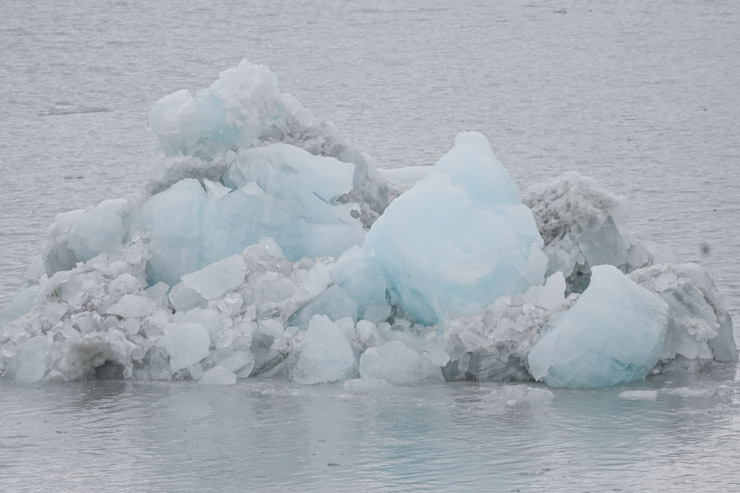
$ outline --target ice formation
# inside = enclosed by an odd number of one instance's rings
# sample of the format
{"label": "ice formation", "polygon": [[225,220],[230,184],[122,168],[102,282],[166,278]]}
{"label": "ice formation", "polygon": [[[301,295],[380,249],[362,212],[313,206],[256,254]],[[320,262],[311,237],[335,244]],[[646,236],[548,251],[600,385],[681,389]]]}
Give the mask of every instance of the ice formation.
{"label": "ice formation", "polygon": [[458,133],[454,147],[428,172],[427,176],[394,201],[374,224],[365,237],[364,248],[377,259],[383,270],[394,298],[398,298],[400,306],[418,321],[431,324],[448,316],[475,313],[498,297],[524,291],[529,287],[543,282],[548,260],[541,251],[542,243],[530,210],[522,204],[515,184],[495,157],[485,137],[478,133]]}
{"label": "ice formation", "polygon": [[378,171],[371,158],[343,142],[332,124],[315,119],[294,97],[279,92],[276,77],[265,67],[243,62],[194,95],[180,90],[156,102],[148,119],[165,155],[141,194],[58,215],[50,230],[47,249],[25,288],[0,313],[0,374],[19,382],[58,381],[93,378],[187,379],[206,384],[229,384],[250,376],[284,377],[303,384],[341,383],[355,389],[459,379],[532,381],[538,378],[553,386],[601,386],[641,378],[653,371],[695,371],[711,361],[737,361],[731,321],[708,274],[696,264],[674,264],[656,248],[627,235],[626,203],[575,172],[529,188],[522,197],[481,133],[460,133],[452,149],[433,166]]}
{"label": "ice formation", "polygon": [[666,332],[668,320],[667,306],[661,298],[636,284],[612,265],[600,265],[592,268],[591,282],[583,294],[570,309],[559,314],[549,321],[537,343],[530,350],[527,357],[531,374],[537,380],[543,379],[551,387],[602,387],[643,379],[658,362]]}

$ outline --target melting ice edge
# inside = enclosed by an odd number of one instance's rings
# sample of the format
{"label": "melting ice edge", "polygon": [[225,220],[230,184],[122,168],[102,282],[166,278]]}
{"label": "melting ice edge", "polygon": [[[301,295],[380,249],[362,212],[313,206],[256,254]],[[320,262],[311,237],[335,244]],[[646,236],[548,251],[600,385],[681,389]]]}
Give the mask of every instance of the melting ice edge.
{"label": "melting ice edge", "polygon": [[28,270],[28,284],[0,314],[0,373],[18,382],[59,381],[93,378],[188,379],[220,385],[255,375],[279,376],[304,384],[345,382],[352,386],[402,385],[431,380],[543,381],[551,387],[602,387],[642,379],[653,372],[694,372],[712,362],[737,362],[732,323],[707,272],[696,264],[677,264],[669,253],[628,235],[625,200],[599,187],[593,180],[571,172],[549,182],[533,185],[522,196],[483,135],[473,132],[457,134],[453,148],[433,166],[380,170],[371,157],[344,143],[331,123],[318,120],[291,95],[280,93],[276,76],[266,67],[244,61],[194,96],[184,89],[163,98],[153,106],[148,120],[165,156],[140,194],[57,215],[44,253]]}

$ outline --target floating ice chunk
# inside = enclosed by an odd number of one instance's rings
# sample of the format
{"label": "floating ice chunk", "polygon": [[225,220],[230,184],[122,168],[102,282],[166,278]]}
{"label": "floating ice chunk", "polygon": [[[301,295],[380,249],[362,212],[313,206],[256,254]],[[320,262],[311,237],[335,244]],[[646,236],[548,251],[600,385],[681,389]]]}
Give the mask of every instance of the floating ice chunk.
{"label": "floating ice chunk", "polygon": [[624,391],[619,394],[620,398],[628,400],[656,400],[658,395],[657,391],[651,390],[633,390],[631,391]]}
{"label": "floating ice chunk", "polygon": [[208,355],[210,343],[210,339],[208,331],[203,325],[196,323],[170,323],[165,327],[164,334],[165,346],[170,356],[170,365],[173,371],[177,371],[188,367],[200,361]]}
{"label": "floating ice chunk", "polygon": [[549,309],[553,309],[565,302],[566,283],[562,272],[558,271],[547,278],[545,285],[541,286],[533,286],[527,292],[522,294],[522,298],[525,302],[532,303],[543,308]]}
{"label": "floating ice chunk", "polygon": [[9,323],[19,318],[27,313],[32,309],[36,302],[36,299],[39,293],[39,285],[35,285],[23,289],[17,293],[11,302],[0,310],[0,329]]}
{"label": "floating ice chunk", "polygon": [[530,210],[521,204],[516,186],[493,154],[485,137],[477,133],[462,133],[457,136],[455,145],[421,181],[391,204],[366,235],[364,248],[377,259],[391,288],[396,292],[404,310],[423,323],[435,323],[440,317],[474,313],[499,296],[521,292],[544,281],[547,259],[541,250],[542,242]]}
{"label": "floating ice chunk", "polygon": [[440,368],[427,359],[408,347],[400,341],[392,341],[377,347],[367,349],[360,358],[360,374],[363,379],[381,379],[396,385],[406,385],[425,380],[443,380]]}
{"label": "floating ice chunk", "polygon": [[300,383],[309,384],[341,382],[347,379],[353,372],[355,365],[354,353],[342,330],[326,316],[316,315],[311,320],[302,342],[301,351],[296,364],[291,371],[291,380]]}
{"label": "floating ice chunk", "polygon": [[46,373],[47,368],[46,361],[47,355],[51,345],[49,339],[45,336],[36,336],[27,340],[20,345],[17,355],[11,361],[6,370],[6,375],[10,378],[18,382],[29,383],[37,382],[43,379]]}
{"label": "floating ice chunk", "polygon": [[357,246],[353,246],[344,252],[331,269],[331,277],[335,284],[343,288],[357,304],[359,313],[364,313],[370,305],[386,304],[386,282],[384,274],[377,261],[366,252]]}
{"label": "floating ice chunk", "polygon": [[553,318],[545,329],[543,335],[530,351],[528,357],[530,372],[536,380],[544,380],[550,387],[604,387],[645,378],[658,361],[664,342],[668,318],[667,306],[659,297],[636,284],[614,267],[605,265],[592,268],[592,278],[589,286],[573,307]]}
{"label": "floating ice chunk", "polygon": [[215,366],[203,374],[199,381],[200,384],[215,385],[228,385],[236,383],[236,375],[232,372],[220,366]]}
{"label": "floating ice chunk", "polygon": [[182,281],[186,287],[192,289],[208,300],[219,297],[229,291],[238,287],[243,283],[246,272],[246,266],[243,258],[239,255],[234,255],[213,263],[197,271],[182,276]]}
{"label": "floating ice chunk", "polygon": [[155,311],[157,307],[156,303],[150,297],[130,294],[126,294],[116,303],[105,311],[107,314],[116,315],[123,318],[132,318],[145,317]]}

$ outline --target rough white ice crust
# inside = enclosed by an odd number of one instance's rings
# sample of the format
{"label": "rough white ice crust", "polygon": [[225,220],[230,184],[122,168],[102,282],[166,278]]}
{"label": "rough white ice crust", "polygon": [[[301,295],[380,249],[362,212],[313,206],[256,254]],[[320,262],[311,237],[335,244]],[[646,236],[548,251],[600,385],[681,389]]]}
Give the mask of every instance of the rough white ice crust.
{"label": "rough white ice crust", "polygon": [[19,382],[54,381],[95,378],[190,379],[206,384],[230,384],[252,375],[281,377],[305,384],[340,383],[355,389],[461,379],[508,381],[542,379],[549,385],[594,387],[642,378],[651,371],[695,371],[711,361],[737,361],[731,321],[708,274],[696,264],[672,264],[668,255],[627,235],[625,202],[575,172],[529,188],[522,197],[481,133],[459,133],[451,150],[432,167],[377,170],[371,158],[342,142],[332,124],[315,119],[294,97],[279,92],[277,78],[265,67],[243,62],[194,95],[181,90],[156,102],[148,119],[165,155],[141,194],[58,215],[50,230],[48,248],[29,272],[28,286],[0,311],[0,374]]}

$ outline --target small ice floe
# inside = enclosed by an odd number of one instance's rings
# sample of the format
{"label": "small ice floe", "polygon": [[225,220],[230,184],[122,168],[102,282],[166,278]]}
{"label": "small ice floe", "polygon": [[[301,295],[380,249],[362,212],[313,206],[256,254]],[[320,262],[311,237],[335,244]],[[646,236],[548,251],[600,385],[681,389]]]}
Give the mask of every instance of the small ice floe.
{"label": "small ice floe", "polygon": [[39,113],[40,116],[51,116],[75,114],[108,112],[112,110],[108,108],[102,107],[89,106],[82,104],[75,104],[64,101],[57,101],[52,107],[45,111]]}

